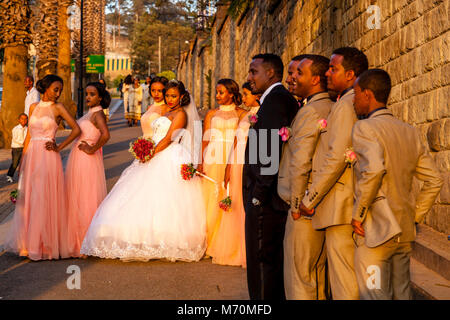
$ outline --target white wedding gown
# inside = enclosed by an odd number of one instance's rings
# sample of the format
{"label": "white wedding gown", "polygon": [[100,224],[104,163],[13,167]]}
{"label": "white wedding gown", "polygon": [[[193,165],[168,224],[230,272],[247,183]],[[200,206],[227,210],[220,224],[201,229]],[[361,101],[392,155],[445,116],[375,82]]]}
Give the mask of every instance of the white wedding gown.
{"label": "white wedding gown", "polygon": [[[196,177],[188,181],[183,180],[180,173],[181,164],[190,162],[191,156],[188,150],[182,145],[174,141],[167,148],[157,154],[149,161],[145,163],[139,163],[137,159],[124,171],[118,181],[97,210],[80,249],[82,254],[104,258],[119,258],[126,261],[134,260],[141,261],[147,261],[151,259],[161,259],[189,261],[198,261],[203,257],[206,247],[206,218],[200,178]],[[147,113],[141,118],[141,125],[146,137],[146,131],[152,130],[152,137],[156,144],[166,135],[172,122],[166,116],[159,117],[150,122],[151,116]]]}

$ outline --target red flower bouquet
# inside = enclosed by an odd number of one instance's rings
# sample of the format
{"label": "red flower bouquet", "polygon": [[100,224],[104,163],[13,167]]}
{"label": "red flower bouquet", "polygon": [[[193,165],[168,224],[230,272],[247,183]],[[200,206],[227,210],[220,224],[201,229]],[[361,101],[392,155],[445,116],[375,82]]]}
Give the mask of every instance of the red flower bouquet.
{"label": "red flower bouquet", "polygon": [[229,211],[231,208],[231,204],[232,202],[230,197],[228,195],[227,197],[219,202],[219,207],[224,211]]}
{"label": "red flower bouquet", "polygon": [[17,200],[18,195],[18,191],[19,190],[15,189],[14,190],[10,192],[10,198],[11,202],[15,204]]}
{"label": "red flower bouquet", "polygon": [[139,162],[144,163],[148,161],[153,157],[155,150],[156,146],[153,140],[149,138],[139,137],[138,139],[131,143],[130,144],[129,152],[136,158]]}
{"label": "red flower bouquet", "polygon": [[185,180],[189,180],[194,176],[197,171],[192,163],[188,164],[183,164],[181,167],[181,175],[184,181]]}

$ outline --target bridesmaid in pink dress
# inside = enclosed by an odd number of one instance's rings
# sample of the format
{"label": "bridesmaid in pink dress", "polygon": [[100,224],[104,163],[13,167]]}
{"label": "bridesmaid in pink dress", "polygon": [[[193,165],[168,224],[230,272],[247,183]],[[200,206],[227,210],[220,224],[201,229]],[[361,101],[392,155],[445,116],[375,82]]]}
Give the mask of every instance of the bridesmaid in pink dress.
{"label": "bridesmaid in pink dress", "polygon": [[223,215],[215,238],[212,244],[216,249],[216,253],[213,263],[246,267],[245,230],[245,215],[242,192],[242,174],[243,164],[245,160],[245,151],[247,142],[248,132],[250,125],[249,117],[256,114],[259,109],[259,105],[257,101],[258,96],[252,95],[250,86],[247,81],[243,86],[243,91],[242,100],[249,111],[241,115],[236,134],[233,151],[231,152],[229,160],[225,170],[225,174],[224,183],[229,185],[229,193],[232,200],[230,212]]}
{"label": "bridesmaid in pink dress", "polygon": [[106,117],[102,110],[108,108],[111,101],[110,95],[103,85],[99,82],[88,83],[86,90],[86,104],[89,109],[86,115],[79,119],[77,122],[81,129],[81,135],[74,143],[68,159],[65,176],[67,200],[67,209],[69,217],[76,217],[77,223],[70,225],[69,231],[73,237],[77,239],[76,249],[79,254],[82,242],[94,215],[98,207],[105,197],[107,193],[105,174],[103,160],[102,148],[110,138],[110,134],[106,122]]}
{"label": "bridesmaid in pink dress", "polygon": [[[6,250],[18,253],[19,255],[28,257],[32,260],[40,260],[76,257],[78,253],[75,246],[76,239],[70,238],[67,228],[73,221],[67,214],[63,171],[61,158],[59,152],[76,138],[81,131],[75,120],[61,103],[57,103],[63,87],[63,82],[61,78],[55,75],[48,75],[36,83],[37,90],[42,94],[41,102],[30,105],[30,114],[29,127],[24,146],[24,154],[20,167],[19,192],[12,224],[5,246]],[[56,130],[61,119],[65,120],[72,130],[69,136],[58,146],[55,141]]]}

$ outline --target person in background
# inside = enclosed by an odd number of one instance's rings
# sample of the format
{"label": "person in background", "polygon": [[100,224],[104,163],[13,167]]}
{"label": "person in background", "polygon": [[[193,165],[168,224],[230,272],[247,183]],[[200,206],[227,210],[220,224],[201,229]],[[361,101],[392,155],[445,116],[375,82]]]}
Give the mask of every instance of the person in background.
{"label": "person in background", "polygon": [[123,99],[123,94],[122,90],[124,82],[123,83],[123,79],[120,79],[120,82],[117,89],[118,90],[120,94],[120,98]]}
{"label": "person in background", "polygon": [[27,134],[27,129],[28,117],[26,113],[21,113],[18,118],[19,124],[12,129],[12,140],[11,144],[12,154],[12,162],[10,167],[7,173],[7,182],[12,183],[14,174],[20,162],[22,155],[24,144],[25,138]]}
{"label": "person in background", "polygon": [[128,125],[131,126],[130,123],[129,117],[128,112],[129,114],[129,100],[130,86],[131,88],[133,82],[132,77],[131,75],[127,75],[124,80],[121,91],[123,94],[124,115],[128,121]]}
{"label": "person in background", "polygon": [[295,92],[295,83],[297,75],[298,75],[297,70],[301,60],[303,60],[306,56],[305,54],[301,54],[296,56],[292,58],[288,66],[287,75],[285,81],[288,86],[287,88],[290,93],[297,99],[299,107],[300,109],[303,105],[303,98],[296,95]]}
{"label": "person in background", "polygon": [[[109,114],[109,103],[107,108],[103,108],[103,113],[105,114],[106,118],[106,122],[110,121],[109,120],[110,115]],[[97,82],[103,87],[106,92],[107,90],[107,86],[104,80],[105,79],[101,79]]]}
{"label": "person in background", "polygon": [[141,113],[144,114],[147,110],[148,106],[150,106],[150,87],[151,79],[148,75],[148,77],[146,77],[145,83],[141,85],[142,89],[143,99],[142,97],[142,102]]}
{"label": "person in background", "polygon": [[33,77],[29,75],[25,77],[24,84],[27,91],[26,90],[26,95],[24,112],[28,117],[29,115],[29,111],[30,107],[32,104],[40,101],[40,95],[39,93],[33,85],[34,85],[34,81]]}

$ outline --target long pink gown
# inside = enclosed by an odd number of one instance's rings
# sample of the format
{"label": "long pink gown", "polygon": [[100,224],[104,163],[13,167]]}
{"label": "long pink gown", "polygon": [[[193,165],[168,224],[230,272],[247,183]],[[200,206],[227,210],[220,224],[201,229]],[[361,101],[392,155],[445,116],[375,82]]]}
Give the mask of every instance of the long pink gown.
{"label": "long pink gown", "polygon": [[45,143],[54,139],[58,127],[51,108],[53,102],[41,101],[35,108],[29,120],[29,131],[31,138],[22,163],[18,187],[19,192],[11,228],[4,247],[8,251],[16,252],[21,256],[27,256],[32,260],[40,260],[66,258],[79,256],[75,245],[76,239],[70,236],[67,229],[69,224],[74,223],[73,219],[69,219],[66,209],[66,202],[63,170],[61,158],[58,152],[46,150]]}
{"label": "long pink gown", "polygon": [[251,108],[248,113],[243,116],[239,122],[236,134],[237,143],[230,156],[230,179],[228,188],[230,197],[232,201],[230,211],[223,213],[219,224],[217,230],[212,239],[209,249],[213,258],[212,262],[216,264],[238,266],[246,267],[245,230],[245,214],[242,193],[242,175],[243,165],[245,161],[245,152],[250,124],[248,117],[257,113],[259,106]]}
{"label": "long pink gown", "polygon": [[88,229],[92,219],[98,207],[106,196],[107,192],[103,158],[102,148],[98,149],[95,153],[90,155],[78,149],[78,145],[83,141],[91,145],[95,144],[101,136],[101,133],[90,120],[93,114],[98,111],[102,111],[102,107],[98,106],[89,109],[88,113],[78,120],[77,122],[80,127],[82,132],[80,136],[74,143],[68,159],[65,176],[67,200],[67,207],[68,215],[72,217],[76,217],[77,223],[69,226],[70,231],[77,239],[77,251],[79,252],[81,248],[81,244]]}

